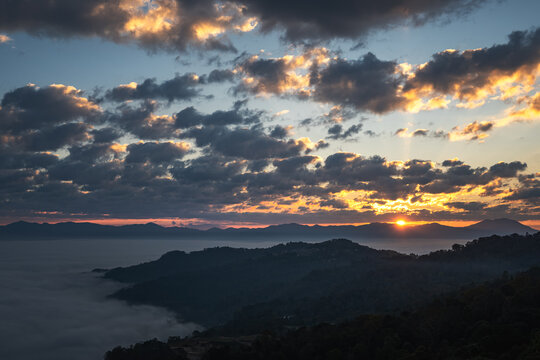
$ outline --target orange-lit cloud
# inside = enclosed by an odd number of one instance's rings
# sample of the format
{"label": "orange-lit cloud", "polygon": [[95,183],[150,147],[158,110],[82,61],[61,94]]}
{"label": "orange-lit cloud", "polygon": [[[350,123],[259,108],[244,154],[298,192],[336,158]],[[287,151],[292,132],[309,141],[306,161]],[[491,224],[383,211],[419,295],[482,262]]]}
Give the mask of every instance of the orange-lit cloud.
{"label": "orange-lit cloud", "polygon": [[309,95],[310,89],[310,75],[308,69],[315,64],[326,64],[330,59],[328,50],[322,47],[309,49],[298,55],[286,55],[282,57],[265,59],[255,54],[243,62],[237,67],[236,71],[243,74],[242,83],[244,91],[250,91],[260,95],[281,94],[302,94],[302,96]]}
{"label": "orange-lit cloud", "polygon": [[517,122],[523,122],[536,121],[540,120],[540,92],[536,92],[533,95],[520,98],[518,104],[506,111],[506,116],[496,120],[495,126],[500,127],[505,126],[510,123]]}
{"label": "orange-lit cloud", "polygon": [[120,4],[120,8],[129,14],[128,19],[124,25],[124,31],[132,37],[139,38],[151,35],[157,35],[166,33],[172,29],[179,21],[177,14],[178,13],[177,2],[173,0],[150,1],[146,0],[123,0]]}
{"label": "orange-lit cloud", "polygon": [[[351,60],[335,56],[323,48],[309,49],[298,55],[288,55],[281,57],[265,58],[261,55],[255,55],[240,63],[235,71],[243,76],[243,82],[235,91],[247,91],[262,95],[288,95],[330,104],[339,109],[349,108],[383,114],[392,111],[402,111],[412,113],[454,107],[473,109],[495,101],[514,103],[503,118],[475,122],[457,127],[447,133],[435,132],[431,136],[448,138],[453,141],[464,140],[482,140],[488,136],[487,132],[493,128],[505,126],[516,121],[533,120],[539,117],[537,106],[533,106],[537,97],[537,83],[540,73],[540,58],[537,39],[540,35],[540,29],[510,33],[508,42],[490,47],[462,51],[450,49],[434,54],[431,60],[419,65],[380,60],[373,54],[369,53],[358,59]],[[335,117],[335,122],[340,122],[339,117]]]}
{"label": "orange-lit cloud", "polygon": [[449,135],[450,141],[471,140],[483,140],[489,136],[488,132],[492,130],[494,126],[494,122],[489,121],[479,122],[475,122],[468,124],[462,128],[458,127],[453,128]]}
{"label": "orange-lit cloud", "polygon": [[0,44],[5,43],[12,41],[12,40],[9,36],[2,34],[0,34]]}

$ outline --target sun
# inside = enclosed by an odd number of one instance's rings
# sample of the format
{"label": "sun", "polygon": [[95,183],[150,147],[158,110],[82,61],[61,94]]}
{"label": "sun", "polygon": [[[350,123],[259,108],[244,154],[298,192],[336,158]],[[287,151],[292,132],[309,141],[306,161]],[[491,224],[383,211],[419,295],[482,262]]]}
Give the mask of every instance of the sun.
{"label": "sun", "polygon": [[396,223],[398,226],[402,226],[406,225],[406,221],[402,220],[397,220]]}

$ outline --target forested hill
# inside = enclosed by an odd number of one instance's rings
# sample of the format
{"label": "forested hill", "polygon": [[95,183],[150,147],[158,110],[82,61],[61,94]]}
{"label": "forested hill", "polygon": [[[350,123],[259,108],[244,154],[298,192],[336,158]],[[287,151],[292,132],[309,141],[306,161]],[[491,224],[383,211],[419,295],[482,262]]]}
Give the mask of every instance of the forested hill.
{"label": "forested hill", "polygon": [[245,360],[249,359],[268,360],[280,359],[285,360],[336,360],[359,359],[388,360],[475,359],[512,360],[517,359],[535,360],[540,358],[540,268],[534,268],[529,271],[512,276],[505,276],[493,282],[464,288],[454,294],[441,297],[413,311],[391,315],[377,314],[366,314],[349,321],[337,324],[320,324],[310,327],[304,327],[281,334],[270,332],[251,338],[242,337],[232,338],[196,336],[186,339],[171,337],[167,344],[154,340],[126,348],[118,347],[106,353],[105,360],[182,360],[193,359],[216,360]]}
{"label": "forested hill", "polygon": [[313,324],[324,321],[331,322],[342,321],[364,313],[390,312],[424,303],[439,294],[455,290],[464,285],[494,279],[505,271],[512,273],[540,265],[540,233],[532,235],[493,236],[473,241],[464,246],[456,245],[451,250],[435,252],[425,256],[405,255],[390,251],[379,251],[342,239],[313,244],[303,243],[291,243],[266,249],[244,249],[216,248],[192,253],[174,252],[166,254],[156,261],[126,268],[113,269],[103,274],[107,278],[130,283],[112,296],[133,303],[161,306],[176,312],[183,319],[218,328],[222,334],[251,334],[270,328],[275,329]]}

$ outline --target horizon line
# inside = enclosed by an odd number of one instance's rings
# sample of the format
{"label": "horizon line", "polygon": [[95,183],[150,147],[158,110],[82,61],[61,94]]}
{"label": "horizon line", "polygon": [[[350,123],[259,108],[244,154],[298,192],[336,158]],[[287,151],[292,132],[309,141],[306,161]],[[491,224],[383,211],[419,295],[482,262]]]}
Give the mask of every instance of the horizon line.
{"label": "horizon line", "polygon": [[[479,223],[488,220],[500,220],[504,219],[518,222],[523,225],[528,226],[540,232],[540,220],[517,220],[509,218],[487,218],[480,220],[428,221],[408,221],[401,218],[394,221],[382,221],[351,223],[304,223],[292,222],[268,224],[247,224],[243,223],[237,224],[222,224],[203,223],[199,225],[195,224],[173,224],[179,219],[150,219],[102,219],[80,220],[69,220],[63,219],[58,221],[54,221],[25,220],[23,219],[10,222],[0,222],[0,226],[5,226],[21,222],[36,224],[47,224],[52,225],[65,223],[86,224],[90,224],[119,227],[133,225],[143,225],[154,224],[164,228],[181,228],[205,231],[212,229],[219,229],[223,230],[232,229],[265,229],[273,226],[296,225],[312,227],[317,226],[321,227],[340,226],[361,226],[373,224],[389,224],[404,228],[430,224],[435,224],[457,228],[465,227]],[[400,224],[397,222],[405,222]]]}

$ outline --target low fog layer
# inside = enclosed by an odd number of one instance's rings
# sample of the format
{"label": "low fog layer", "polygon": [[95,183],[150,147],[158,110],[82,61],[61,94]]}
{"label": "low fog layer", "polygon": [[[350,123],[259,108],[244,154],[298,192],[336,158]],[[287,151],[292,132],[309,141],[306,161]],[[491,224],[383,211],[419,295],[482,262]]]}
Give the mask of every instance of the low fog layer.
{"label": "low fog layer", "polygon": [[[0,300],[0,318],[2,322],[0,329],[0,359],[81,360],[102,359],[104,352],[120,344],[126,345],[150,338],[166,339],[170,335],[188,335],[198,328],[195,324],[179,324],[170,312],[150,306],[139,306],[131,307],[119,301],[104,298],[118,288],[116,284],[97,278],[95,274],[80,271],[91,268],[93,264],[104,265],[118,258],[117,262],[125,263],[131,257],[131,262],[137,262],[146,257],[143,252],[153,255],[146,255],[154,259],[153,251],[162,252],[160,245],[154,250],[142,246],[146,242],[138,242],[140,255],[133,250],[113,251],[105,242],[78,242],[69,244],[54,242],[0,242],[0,286],[2,293]],[[175,246],[172,242],[164,248]]]}

